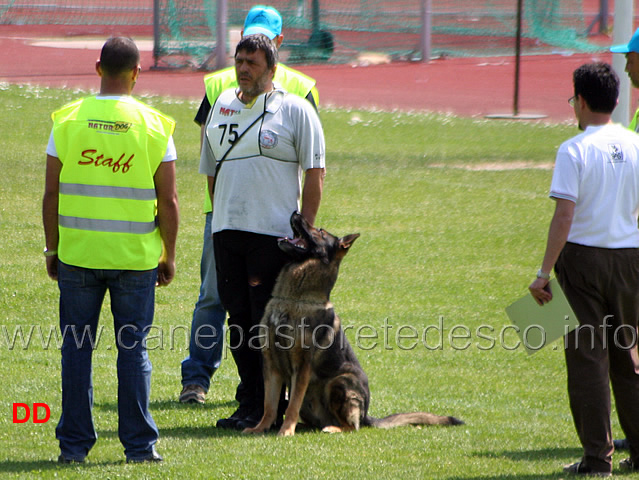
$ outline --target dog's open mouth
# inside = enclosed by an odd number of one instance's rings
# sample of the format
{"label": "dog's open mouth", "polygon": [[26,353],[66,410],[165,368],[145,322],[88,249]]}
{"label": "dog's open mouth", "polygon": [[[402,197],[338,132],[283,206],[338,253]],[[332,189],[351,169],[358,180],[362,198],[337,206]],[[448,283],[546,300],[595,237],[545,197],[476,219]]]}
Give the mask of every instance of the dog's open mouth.
{"label": "dog's open mouth", "polygon": [[305,258],[314,247],[314,240],[307,230],[308,227],[306,222],[300,213],[294,212],[291,216],[290,223],[293,234],[292,238],[288,237],[278,238],[278,244],[281,249],[295,257],[301,258]]}
{"label": "dog's open mouth", "polygon": [[305,239],[298,237],[292,238],[285,237],[277,239],[279,244],[286,243],[292,246],[296,249],[300,251],[305,251],[308,249],[308,245]]}

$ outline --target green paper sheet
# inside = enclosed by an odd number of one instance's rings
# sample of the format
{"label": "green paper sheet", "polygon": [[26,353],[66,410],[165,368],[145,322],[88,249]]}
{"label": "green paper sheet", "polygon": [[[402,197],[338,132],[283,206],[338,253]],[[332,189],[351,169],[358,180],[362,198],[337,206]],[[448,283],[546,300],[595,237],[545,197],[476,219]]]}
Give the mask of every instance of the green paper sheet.
{"label": "green paper sheet", "polygon": [[517,333],[528,354],[531,355],[573,330],[579,325],[576,317],[556,279],[552,279],[549,284],[553,297],[551,301],[540,307],[530,293],[506,307],[506,312],[513,325],[517,327]]}

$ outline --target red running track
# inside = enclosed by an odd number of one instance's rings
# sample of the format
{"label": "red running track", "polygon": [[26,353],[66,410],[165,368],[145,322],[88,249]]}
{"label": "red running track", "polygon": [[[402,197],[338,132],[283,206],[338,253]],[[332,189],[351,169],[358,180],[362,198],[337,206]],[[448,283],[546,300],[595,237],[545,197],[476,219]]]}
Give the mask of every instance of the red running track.
{"label": "red running track", "polygon": [[[322,107],[331,106],[388,110],[431,111],[478,117],[497,113],[514,114],[514,57],[488,57],[484,58],[446,58],[431,61],[427,64],[406,62],[365,66],[341,65],[304,65],[295,67],[316,79]],[[43,31],[43,26],[22,26],[0,25],[0,82],[25,83],[58,87],[98,88],[98,79],[94,70],[95,61],[99,55],[99,46],[79,49],[38,46],[34,42],[48,36],[71,37],[79,35],[78,27],[57,27],[56,33]],[[573,120],[573,113],[566,100],[572,95],[572,71],[581,64],[597,60],[610,62],[613,54],[605,53],[600,54],[550,55],[522,56],[518,110],[520,114],[543,114],[549,122],[564,122]],[[141,51],[143,71],[134,93],[166,95],[200,99],[204,92],[202,78],[205,72],[152,70],[153,60],[151,51]],[[82,34],[105,38],[112,34],[122,34],[116,31],[91,32],[89,27],[84,27]],[[633,92],[633,106],[637,97],[637,92]]]}

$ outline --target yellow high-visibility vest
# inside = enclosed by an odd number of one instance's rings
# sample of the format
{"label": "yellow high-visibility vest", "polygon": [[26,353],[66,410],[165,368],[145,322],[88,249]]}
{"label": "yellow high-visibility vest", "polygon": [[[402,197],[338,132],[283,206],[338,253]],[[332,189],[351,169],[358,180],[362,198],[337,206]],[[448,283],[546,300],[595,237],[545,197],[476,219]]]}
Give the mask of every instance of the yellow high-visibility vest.
{"label": "yellow high-visibility vest", "polygon": [[157,267],[162,247],[156,219],[157,209],[154,175],[165,154],[169,140],[175,128],[175,121],[130,96],[97,98],[93,96],[78,100],[53,113],[53,134],[57,152],[61,163],[59,202],[59,235],[58,256],[66,264],[95,269],[147,270]]}
{"label": "yellow high-visibility vest", "polygon": [[639,109],[637,109],[628,127],[630,129],[638,133],[639,133]]}
{"label": "yellow high-visibility vest", "polygon": [[[316,81],[312,78],[279,62],[273,81],[279,85],[288,92],[304,98],[311,94],[316,106],[319,106],[319,94],[317,88],[315,87]],[[212,108],[220,94],[228,89],[238,87],[235,69],[234,67],[230,67],[212,73],[205,76],[204,80],[207,98]],[[212,211],[210,196],[207,191],[204,204],[204,212],[207,213]]]}
{"label": "yellow high-visibility vest", "polygon": [[[278,84],[288,92],[304,98],[311,92],[316,105],[319,105],[319,93],[315,87],[316,81],[312,78],[279,62],[273,81]],[[229,67],[206,75],[204,79],[206,94],[210,104],[213,105],[221,93],[230,88],[234,88],[238,87],[235,69],[234,67]]]}

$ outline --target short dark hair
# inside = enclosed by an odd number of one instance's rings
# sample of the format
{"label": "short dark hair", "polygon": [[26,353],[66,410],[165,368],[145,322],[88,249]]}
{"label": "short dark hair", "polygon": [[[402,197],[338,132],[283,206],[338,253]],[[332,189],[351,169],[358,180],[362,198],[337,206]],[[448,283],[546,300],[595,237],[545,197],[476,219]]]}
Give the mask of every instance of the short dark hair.
{"label": "short dark hair", "polygon": [[573,74],[574,92],[575,96],[580,95],[587,103],[591,111],[598,113],[612,113],[617,104],[619,92],[619,77],[608,63],[601,62],[597,62],[583,65],[576,69]]}
{"label": "short dark hair", "polygon": [[263,34],[254,34],[243,37],[236,47],[235,58],[242,49],[249,53],[253,53],[261,49],[264,53],[266,58],[268,68],[271,69],[275,67],[279,60],[278,51],[273,41]]}
{"label": "short dark hair", "polygon": [[125,37],[111,37],[105,43],[102,48],[100,58],[100,65],[103,71],[109,75],[116,76],[122,73],[130,71],[136,68],[139,64],[140,60],[140,56],[138,48],[132,39]]}

